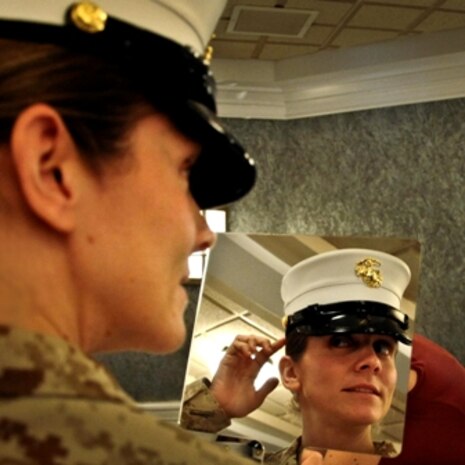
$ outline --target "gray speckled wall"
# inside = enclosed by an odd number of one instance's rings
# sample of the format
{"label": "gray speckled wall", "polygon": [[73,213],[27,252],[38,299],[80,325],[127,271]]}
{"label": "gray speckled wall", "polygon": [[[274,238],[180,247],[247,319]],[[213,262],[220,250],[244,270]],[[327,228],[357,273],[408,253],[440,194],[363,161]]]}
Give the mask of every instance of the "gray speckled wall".
{"label": "gray speckled wall", "polygon": [[291,121],[256,121],[228,120],[228,124],[244,143],[257,162],[260,172],[258,183],[251,195],[230,209],[229,230],[246,232],[305,233],[319,235],[362,235],[415,237],[422,242],[422,252],[417,331],[438,342],[465,362],[465,290],[463,284],[465,273],[465,99],[454,100],[342,114]]}
{"label": "gray speckled wall", "polygon": [[[315,235],[358,235],[415,237],[421,241],[423,253],[418,308],[417,331],[440,343],[465,363],[465,290],[462,284],[465,273],[465,100],[461,99],[289,121],[275,121],[231,119],[226,122],[258,162],[259,176],[255,190],[246,198],[229,209],[229,231],[276,233],[303,233]],[[140,401],[180,399],[188,349],[187,344],[177,353],[164,358],[141,354],[117,354],[101,358],[131,395]],[[188,325],[192,325],[198,290],[194,286],[191,290],[192,303],[187,313]]]}

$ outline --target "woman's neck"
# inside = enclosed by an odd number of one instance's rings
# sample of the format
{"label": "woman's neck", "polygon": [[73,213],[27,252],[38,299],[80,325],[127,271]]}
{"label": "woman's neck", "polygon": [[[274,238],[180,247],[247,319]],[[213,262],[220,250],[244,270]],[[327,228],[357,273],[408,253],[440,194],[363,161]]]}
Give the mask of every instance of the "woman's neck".
{"label": "woman's neck", "polygon": [[328,449],[343,450],[370,454],[375,452],[371,434],[371,426],[345,425],[341,425],[330,421],[320,422],[311,422],[303,420],[302,447],[314,447],[324,449]]}

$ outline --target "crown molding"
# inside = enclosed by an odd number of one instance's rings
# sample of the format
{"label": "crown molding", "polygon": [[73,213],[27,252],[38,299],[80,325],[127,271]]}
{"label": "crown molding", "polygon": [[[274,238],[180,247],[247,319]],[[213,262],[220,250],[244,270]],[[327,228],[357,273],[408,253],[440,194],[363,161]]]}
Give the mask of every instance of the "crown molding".
{"label": "crown molding", "polygon": [[327,51],[312,55],[275,61],[217,59],[212,61],[212,69],[217,81],[217,98],[219,115],[224,117],[270,119],[284,120],[384,107],[465,97],[465,29],[455,29],[448,31],[407,37],[379,44]]}

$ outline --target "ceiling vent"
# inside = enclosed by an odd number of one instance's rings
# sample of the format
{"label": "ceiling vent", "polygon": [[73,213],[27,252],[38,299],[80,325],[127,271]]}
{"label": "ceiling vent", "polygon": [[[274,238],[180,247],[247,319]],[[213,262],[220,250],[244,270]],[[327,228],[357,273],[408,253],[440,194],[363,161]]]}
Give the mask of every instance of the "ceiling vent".
{"label": "ceiling vent", "polygon": [[318,14],[317,10],[315,11],[281,8],[272,8],[241,6],[236,6],[233,10],[231,18],[227,28],[227,33],[266,36],[275,36],[293,38],[303,38]]}

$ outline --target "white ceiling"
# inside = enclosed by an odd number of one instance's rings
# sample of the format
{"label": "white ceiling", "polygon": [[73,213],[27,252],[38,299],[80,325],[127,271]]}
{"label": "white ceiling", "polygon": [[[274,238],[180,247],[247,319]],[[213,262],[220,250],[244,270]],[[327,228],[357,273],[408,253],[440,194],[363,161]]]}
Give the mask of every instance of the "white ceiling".
{"label": "white ceiling", "polygon": [[[465,1],[459,0],[229,0],[212,40],[213,52],[212,68],[218,81],[219,112],[221,116],[287,119],[465,96]],[[312,11],[315,16],[311,25],[305,23]]]}

